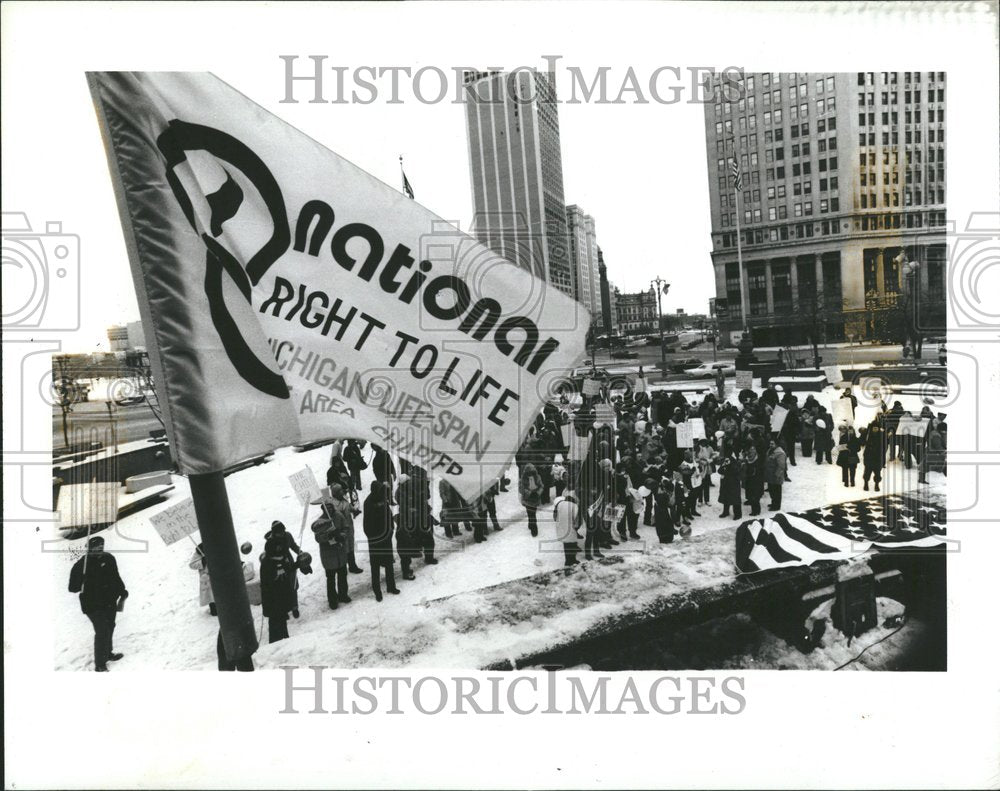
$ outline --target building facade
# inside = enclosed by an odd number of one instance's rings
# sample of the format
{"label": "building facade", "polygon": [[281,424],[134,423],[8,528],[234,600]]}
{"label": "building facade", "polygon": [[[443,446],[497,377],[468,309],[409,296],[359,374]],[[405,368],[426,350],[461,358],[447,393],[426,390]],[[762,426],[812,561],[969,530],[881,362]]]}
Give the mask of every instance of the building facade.
{"label": "building facade", "polygon": [[571,265],[574,277],[574,298],[589,311],[592,317],[592,326],[603,329],[598,251],[594,219],[577,205],[566,206],[567,228]]}
{"label": "building facade", "polygon": [[515,73],[467,71],[464,76],[466,122],[474,211],[473,232],[477,239],[508,260],[528,270],[570,296],[574,295],[574,281],[569,251],[563,185],[559,128],[554,77],[535,71],[519,71]]}
{"label": "building facade", "polygon": [[110,345],[109,347],[111,352],[123,352],[128,350],[129,344],[128,330],[127,326],[113,326],[107,329],[107,335]]}
{"label": "building facade", "polygon": [[141,320],[126,324],[110,327],[107,331],[111,352],[120,352],[146,350],[144,333]]}
{"label": "building facade", "polygon": [[597,249],[602,325],[603,329],[610,335],[617,335],[619,331],[617,308],[616,292],[608,277],[602,249],[598,245]]}
{"label": "building facade", "polygon": [[619,332],[624,335],[648,334],[658,332],[658,309],[656,296],[653,290],[630,293],[616,292],[616,304]]}
{"label": "building facade", "polygon": [[[945,230],[945,131],[946,81],[944,72],[856,72],[848,73],[747,73],[737,84],[716,84],[713,100],[704,105],[717,311],[721,343],[736,342],[743,325],[736,233],[741,240],[747,323],[756,344],[773,345],[844,340],[900,342],[899,327],[908,310],[919,311],[921,325],[944,324],[946,261]],[[734,158],[740,165],[742,185],[737,194],[731,169]]]}

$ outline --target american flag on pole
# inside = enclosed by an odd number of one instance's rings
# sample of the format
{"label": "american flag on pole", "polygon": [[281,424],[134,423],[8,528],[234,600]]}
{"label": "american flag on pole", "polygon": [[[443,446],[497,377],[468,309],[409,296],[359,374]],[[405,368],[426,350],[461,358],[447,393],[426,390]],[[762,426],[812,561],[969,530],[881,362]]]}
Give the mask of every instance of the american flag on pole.
{"label": "american flag on pole", "polygon": [[742,187],[742,176],[740,164],[736,157],[731,158],[731,170],[734,180],[734,186],[736,190],[740,190]]}
{"label": "american flag on pole", "polygon": [[410,199],[415,199],[414,191],[403,169],[402,156],[400,156],[400,166],[401,172],[403,193]]}
{"label": "american flag on pole", "polygon": [[904,495],[893,495],[830,505],[799,513],[780,513],[747,521],[740,525],[736,534],[736,563],[739,573],[750,573],[775,568],[810,565],[819,560],[844,560],[862,554],[875,547],[883,549],[906,547],[937,547],[945,542],[946,513],[944,505]]}

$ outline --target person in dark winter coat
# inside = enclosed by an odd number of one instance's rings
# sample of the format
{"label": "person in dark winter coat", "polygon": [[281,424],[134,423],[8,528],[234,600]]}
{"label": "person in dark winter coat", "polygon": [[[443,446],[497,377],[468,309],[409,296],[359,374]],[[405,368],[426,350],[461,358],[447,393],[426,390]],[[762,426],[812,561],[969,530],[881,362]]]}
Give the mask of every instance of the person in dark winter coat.
{"label": "person in dark winter coat", "polygon": [[[486,515],[492,524],[493,531],[497,532],[503,529],[498,520],[496,506],[496,498],[500,491],[500,482],[496,481],[485,491],[482,497],[483,503],[486,510]],[[487,531],[488,525],[484,524],[483,533]],[[557,485],[557,496],[562,493]]]}
{"label": "person in dark winter coat", "polygon": [[874,475],[874,490],[879,492],[882,475],[882,471],[885,465],[886,447],[886,434],[882,430],[878,420],[871,423],[864,432],[862,439],[864,445],[863,458],[864,465],[863,474],[863,490],[868,491],[870,478]]}
{"label": "person in dark winter coat", "polygon": [[743,483],[747,502],[750,507],[750,516],[760,515],[760,500],[763,493],[763,471],[757,449],[752,445],[745,450],[742,470],[743,474]]}
{"label": "person in dark winter coat", "polygon": [[298,603],[298,590],[297,567],[292,552],[297,557],[302,551],[282,522],[276,520],[272,522],[271,529],[264,535],[266,555],[266,542],[272,538],[276,538],[282,546],[282,550],[292,569],[293,581],[294,602],[291,612],[295,618],[299,618]]}
{"label": "person in dark winter coat", "polygon": [[832,464],[833,434],[833,417],[820,405],[815,424],[815,460],[817,464],[821,464],[825,458],[826,462]]}
{"label": "person in dark winter coat", "polygon": [[367,468],[367,462],[364,460],[361,448],[358,440],[348,439],[343,449],[343,458],[350,474],[351,488],[355,491],[360,491],[362,485],[361,478],[361,471]]}
{"label": "person in dark winter coat", "polygon": [[765,480],[770,500],[769,510],[781,510],[782,491],[787,464],[787,457],[780,443],[771,440],[767,457],[765,461]]}
{"label": "person in dark winter coat", "polygon": [[[373,443],[371,446],[374,452],[372,463],[373,472],[376,480],[386,484],[387,492],[391,493],[393,489],[393,484],[397,474],[395,467],[389,454],[380,446]],[[392,500],[390,495],[390,504],[394,504]]]}
{"label": "person in dark winter coat", "polygon": [[445,536],[449,538],[458,538],[461,533],[459,524],[464,524],[466,532],[473,532],[473,527],[471,523],[471,512],[468,505],[450,482],[442,476],[439,481],[439,493],[441,501],[440,521],[443,527]]}
{"label": "person in dark winter coat", "polygon": [[433,532],[435,521],[431,512],[430,499],[430,483],[423,468],[413,465],[408,465],[408,472],[399,476],[396,497],[399,507],[400,527],[415,533],[415,541],[427,564],[435,565],[439,562],[434,556],[435,543]]}
{"label": "person in dark winter coat", "polygon": [[330,465],[327,471],[326,478],[327,486],[331,487],[335,484],[341,485],[345,491],[350,491],[353,489],[350,472],[342,456],[341,445],[338,441],[332,447],[330,461]]}
{"label": "person in dark winter coat", "polygon": [[675,534],[677,506],[674,483],[669,478],[663,478],[654,494],[654,524],[658,539],[660,543],[672,543]]}
{"label": "person in dark winter coat", "polygon": [[295,588],[295,567],[287,553],[285,542],[273,536],[266,541],[264,554],[260,566],[260,580],[262,612],[268,620],[268,643],[273,643],[289,636],[287,622],[289,613],[297,607]]}
{"label": "person in dark winter coat", "polygon": [[523,466],[519,483],[519,491],[521,503],[527,512],[529,531],[533,537],[538,535],[537,521],[536,517],[537,509],[541,502],[543,485],[542,480],[533,463],[529,462]]}
{"label": "person in dark winter coat", "polygon": [[799,420],[802,457],[807,458],[812,457],[816,430],[815,423],[816,415],[815,410],[809,407],[804,407],[799,414]]}
{"label": "person in dark winter coat", "polygon": [[105,543],[103,537],[95,536],[89,539],[86,555],[75,562],[71,569],[68,587],[69,592],[78,593],[82,612],[91,620],[94,630],[94,659],[96,672],[108,672],[107,662],[120,660],[123,655],[113,651],[113,636],[117,613],[129,595],[119,573],[116,558],[103,550]]}
{"label": "person in dark winter coat", "polygon": [[724,506],[720,517],[727,517],[732,507],[734,519],[742,519],[742,505],[740,461],[733,456],[724,457],[719,465],[720,483],[718,501]]}
{"label": "person in dark winter coat", "polygon": [[845,487],[854,487],[856,471],[859,461],[858,451],[861,447],[861,443],[857,436],[853,427],[845,426],[840,429],[836,464],[842,468],[842,480]]}
{"label": "person in dark winter coat", "polygon": [[372,588],[377,602],[383,599],[380,583],[380,569],[385,569],[386,590],[393,595],[401,593],[395,585],[394,574],[392,535],[393,531],[393,516],[384,485],[378,481],[373,481],[370,488],[370,493],[363,503],[363,528],[368,541]]}

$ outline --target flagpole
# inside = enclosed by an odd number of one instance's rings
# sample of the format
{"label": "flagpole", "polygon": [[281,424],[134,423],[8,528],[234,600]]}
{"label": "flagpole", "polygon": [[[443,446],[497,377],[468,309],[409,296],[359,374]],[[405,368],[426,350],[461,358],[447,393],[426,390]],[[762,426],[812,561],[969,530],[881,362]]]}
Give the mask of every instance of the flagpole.
{"label": "flagpole", "polygon": [[[742,259],[742,251],[740,217],[741,212],[737,179],[734,172],[733,179],[733,193],[736,206],[735,216],[736,220],[736,239],[740,284],[740,300],[741,316],[744,332],[748,332],[747,311],[744,270]],[[739,166],[738,153],[736,147],[736,138],[734,134],[733,143],[733,162],[735,166]]]}
{"label": "flagpole", "polygon": [[190,489],[217,612],[226,658],[231,662],[244,662],[252,669],[252,655],[258,647],[257,633],[251,611],[223,473],[189,474]]}

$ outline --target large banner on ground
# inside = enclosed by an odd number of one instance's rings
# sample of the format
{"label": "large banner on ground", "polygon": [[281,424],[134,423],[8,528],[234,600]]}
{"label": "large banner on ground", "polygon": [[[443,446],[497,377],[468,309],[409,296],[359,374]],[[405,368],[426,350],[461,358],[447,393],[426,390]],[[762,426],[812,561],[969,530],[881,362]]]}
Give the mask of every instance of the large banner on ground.
{"label": "large banner on ground", "polygon": [[740,574],[777,568],[810,565],[819,560],[843,560],[865,553],[873,547],[881,549],[938,547],[946,542],[946,508],[936,498],[926,500],[908,495],[893,495],[830,505],[797,513],[778,513],[749,520],[738,526],[735,541],[735,561]]}
{"label": "large banner on ground", "polygon": [[[474,497],[501,474],[549,393],[543,375],[571,370],[581,359],[590,316],[580,305],[525,269],[515,266],[416,203],[275,117],[215,77],[201,73],[91,73],[88,78],[101,123],[155,377],[175,457],[183,473],[210,473],[280,446],[334,437],[358,437],[384,446],[412,462],[447,477],[464,497]],[[538,243],[534,271],[546,272]]]}

